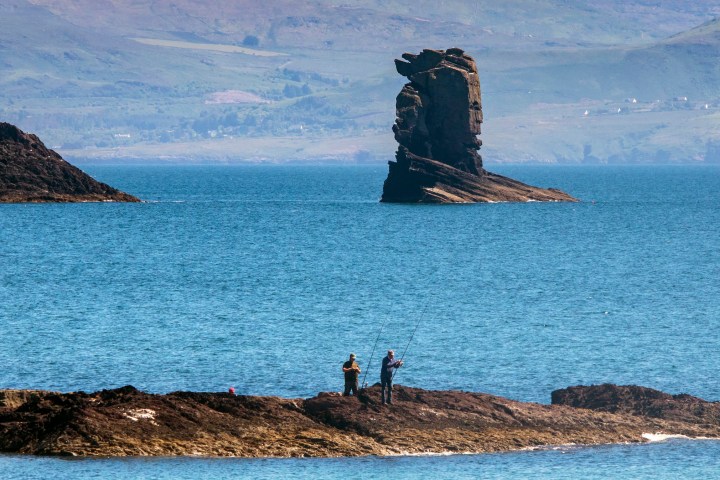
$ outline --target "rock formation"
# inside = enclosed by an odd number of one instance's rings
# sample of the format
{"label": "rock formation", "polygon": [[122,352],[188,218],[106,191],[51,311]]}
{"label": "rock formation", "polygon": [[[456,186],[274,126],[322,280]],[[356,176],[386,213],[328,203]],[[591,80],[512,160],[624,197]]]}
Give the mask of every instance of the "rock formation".
{"label": "rock formation", "polygon": [[590,386],[577,386],[552,392],[551,398],[552,404],[562,405],[599,411],[663,419],[689,423],[720,425],[720,402],[709,402],[687,394],[672,395],[656,390],[639,386],[619,386],[611,384]]}
{"label": "rock formation", "polygon": [[478,138],[483,120],[480,84],[475,61],[458,47],[444,51],[426,49],[417,55],[406,53],[402,55],[404,60],[395,60],[397,72],[411,80],[403,87],[396,100],[396,122],[392,129],[399,144],[395,162],[389,162],[389,173],[384,185],[381,202],[453,203],[501,201],[577,201],[560,190],[537,188],[485,171],[478,150],[482,143]]}
{"label": "rock formation", "polygon": [[91,177],[67,162],[58,154],[52,150],[47,149],[37,136],[25,133],[13,125],[6,123],[0,123],[0,203],[37,202],[95,202],[100,201],[139,202],[139,199],[95,180]]}
{"label": "rock formation", "polygon": [[[161,395],[143,393],[130,386],[88,394],[19,390],[0,390],[0,452],[49,455],[136,456],[193,455],[255,457],[398,455],[416,453],[482,453],[567,444],[597,444],[645,441],[643,433],[660,433],[720,438],[720,421],[717,416],[706,415],[703,409],[714,409],[713,404],[695,398],[696,413],[687,408],[679,417],[672,408],[648,411],[625,406],[644,402],[648,395],[631,387],[616,387],[618,394],[609,395],[592,387],[575,387],[566,395],[554,393],[553,398],[582,398],[582,404],[594,406],[598,411],[564,405],[545,405],[519,402],[491,395],[453,391],[431,391],[397,385],[392,406],[380,405],[379,384],[359,392],[359,397],[343,397],[335,393],[323,393],[309,399],[290,399],[274,397],[238,396],[227,393],[178,392]],[[685,398],[665,396],[664,401],[685,405]],[[578,395],[578,388],[588,388]]]}

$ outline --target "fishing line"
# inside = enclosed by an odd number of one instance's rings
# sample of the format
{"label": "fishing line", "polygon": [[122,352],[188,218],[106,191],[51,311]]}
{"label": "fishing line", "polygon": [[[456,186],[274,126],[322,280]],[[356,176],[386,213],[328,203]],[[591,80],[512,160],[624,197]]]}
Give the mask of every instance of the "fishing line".
{"label": "fishing line", "polygon": [[[402,362],[406,354],[413,339],[418,328],[419,327],[430,304],[430,300],[429,297],[425,304],[425,306],[419,317],[419,318],[411,335],[401,357],[399,361]],[[391,378],[391,381],[393,381],[398,372],[399,369],[395,369]]]}
{"label": "fishing line", "polygon": [[390,311],[385,317],[377,336],[370,355],[366,368],[362,383],[361,384],[361,388],[366,388],[367,383],[366,382],[367,377],[370,367],[373,356],[376,349],[377,344],[379,340],[385,325],[390,317]]}
{"label": "fishing line", "polygon": [[372,359],[378,343],[388,319],[392,317],[394,313],[399,307],[399,302],[397,302],[392,305],[392,307],[386,316],[381,326],[373,346],[367,365],[361,386],[362,389],[367,387],[366,379],[369,372]]}

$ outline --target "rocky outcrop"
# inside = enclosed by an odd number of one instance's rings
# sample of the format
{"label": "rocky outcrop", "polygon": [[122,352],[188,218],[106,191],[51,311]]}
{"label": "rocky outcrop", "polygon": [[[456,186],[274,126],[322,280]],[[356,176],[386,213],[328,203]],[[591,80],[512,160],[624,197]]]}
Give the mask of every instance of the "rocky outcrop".
{"label": "rocky outcrop", "polygon": [[37,136],[25,133],[13,125],[6,123],[0,123],[0,203],[39,202],[96,202],[100,201],[139,202],[139,199],[95,180],[91,177],[67,162],[53,150],[47,149]]}
{"label": "rocky outcrop", "polygon": [[[258,457],[395,455],[405,454],[461,452],[472,453],[503,451],[563,444],[596,444],[644,441],[643,433],[649,432],[720,438],[720,422],[709,417],[641,416],[634,410],[623,413],[613,413],[561,405],[545,405],[519,402],[491,395],[453,391],[430,391],[396,385],[393,405],[381,406],[379,385],[360,391],[359,397],[345,397],[332,393],[323,393],[309,399],[290,399],[274,397],[238,396],[226,393],[175,392],[164,395],[143,393],[130,386],[93,393],[66,393],[8,390],[0,391],[0,451],[44,455],[124,456],[129,455],[192,455]],[[604,405],[609,408],[614,401],[608,396]]]}
{"label": "rocky outcrop", "polygon": [[411,80],[403,87],[396,100],[397,116],[393,131],[399,144],[395,162],[389,162],[389,173],[384,185],[381,202],[451,203],[505,201],[576,201],[573,197],[557,189],[542,189],[485,171],[478,150],[482,143],[478,138],[483,120],[480,83],[475,61],[458,47],[445,50],[424,50],[418,55],[408,53],[402,54],[403,60],[395,60],[397,72]]}
{"label": "rocky outcrop", "polygon": [[658,418],[688,423],[720,425],[720,402],[711,402],[686,394],[671,395],[654,389],[638,386],[619,386],[611,384],[589,386],[577,386],[555,391],[551,395],[552,404],[561,405],[627,415],[633,415],[651,418]]}

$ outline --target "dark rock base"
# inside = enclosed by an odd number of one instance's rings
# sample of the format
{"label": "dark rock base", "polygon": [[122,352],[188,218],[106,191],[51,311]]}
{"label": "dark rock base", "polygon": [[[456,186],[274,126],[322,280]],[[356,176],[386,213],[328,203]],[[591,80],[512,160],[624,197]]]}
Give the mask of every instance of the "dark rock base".
{"label": "dark rock base", "polygon": [[531,186],[516,180],[482,170],[479,176],[466,172],[437,161],[417,156],[401,147],[398,151],[395,162],[389,162],[389,174],[384,184],[381,202],[396,203],[453,203],[549,201],[578,202],[575,198],[560,190],[551,188],[547,189]]}
{"label": "dark rock base", "polygon": [[58,154],[44,145],[36,135],[25,133],[13,125],[6,123],[0,123],[0,203],[85,202],[141,202],[138,198],[118,190],[104,183],[99,182],[66,161]]}
{"label": "dark rock base", "polygon": [[[707,415],[708,408],[716,413],[715,404],[692,397],[693,411],[683,396],[661,398],[667,408],[652,410],[650,416],[637,414],[647,410],[628,407],[653,396],[641,387],[617,387],[617,394],[607,395],[608,388],[574,387],[569,394],[553,393],[553,400],[591,405],[598,411],[564,405],[546,405],[518,402],[486,394],[451,391],[430,391],[396,385],[393,405],[381,406],[379,385],[361,391],[359,397],[344,397],[327,392],[309,399],[289,399],[274,397],[235,396],[225,393],[176,392],[164,395],[147,394],[130,387],[87,394],[21,390],[0,390],[0,451],[26,454],[84,456],[153,456],[186,455],[254,457],[328,457],[343,456],[494,452],[566,444],[599,444],[644,441],[643,433],[681,434],[689,436],[720,437],[720,423],[716,415]],[[679,416],[672,412],[677,408],[685,412]]]}

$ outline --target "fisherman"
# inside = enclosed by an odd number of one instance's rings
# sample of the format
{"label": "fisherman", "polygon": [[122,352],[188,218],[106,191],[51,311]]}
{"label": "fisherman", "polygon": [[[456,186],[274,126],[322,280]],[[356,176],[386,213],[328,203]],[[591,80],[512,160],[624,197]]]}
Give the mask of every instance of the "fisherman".
{"label": "fisherman", "polygon": [[[394,350],[388,350],[387,356],[382,361],[381,376],[381,390],[382,404],[392,404],[392,388],[393,390],[392,382],[394,370],[402,366],[403,362],[400,360],[394,360]],[[384,394],[387,388],[387,396]]]}
{"label": "fisherman", "polygon": [[344,396],[348,396],[352,394],[357,395],[358,387],[358,377],[361,370],[357,363],[355,361],[356,357],[355,353],[351,353],[348,361],[343,364],[343,370],[345,378]]}

